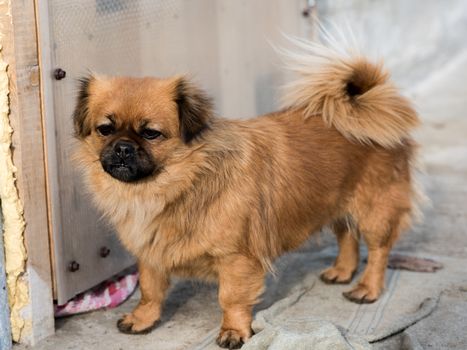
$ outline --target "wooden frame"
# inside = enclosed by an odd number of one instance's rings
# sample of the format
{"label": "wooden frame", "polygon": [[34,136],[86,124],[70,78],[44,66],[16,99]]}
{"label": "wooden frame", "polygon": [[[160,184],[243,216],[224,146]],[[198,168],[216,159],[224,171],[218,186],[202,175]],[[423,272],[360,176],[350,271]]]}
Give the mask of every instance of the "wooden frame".
{"label": "wooden frame", "polygon": [[10,123],[14,131],[12,143],[13,161],[17,169],[17,188],[23,205],[26,224],[24,235],[28,258],[27,260],[26,275],[29,286],[29,305],[21,312],[26,324],[20,342],[34,344],[54,332],[54,325],[49,236],[45,166],[45,158],[43,136],[43,120],[41,108],[41,95],[37,39],[35,2],[31,0],[6,2],[0,12],[0,22],[2,26],[3,38],[2,42],[4,59],[8,64],[8,74],[10,82]]}

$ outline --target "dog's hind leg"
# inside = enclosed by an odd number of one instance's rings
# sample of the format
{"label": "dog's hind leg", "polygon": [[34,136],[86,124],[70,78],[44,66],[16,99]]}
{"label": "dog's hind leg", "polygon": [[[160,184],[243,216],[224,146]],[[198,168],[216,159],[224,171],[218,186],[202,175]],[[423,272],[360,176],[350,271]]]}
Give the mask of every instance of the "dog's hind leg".
{"label": "dog's hind leg", "polygon": [[322,272],[320,278],[326,283],[338,283],[342,284],[350,282],[358,266],[359,260],[359,247],[358,234],[353,224],[344,219],[342,219],[333,223],[331,227],[337,238],[339,253],[333,265]]}
{"label": "dog's hind leg", "polygon": [[358,228],[368,248],[368,261],[365,269],[356,286],[351,290],[344,293],[345,298],[358,303],[371,303],[377,300],[381,293],[384,287],[385,274],[390,250],[402,231],[408,227],[410,223],[410,200],[408,192],[404,193],[398,190],[396,191],[390,191],[385,195],[380,195],[376,203],[371,206],[372,210],[369,210],[363,215],[357,219]]}

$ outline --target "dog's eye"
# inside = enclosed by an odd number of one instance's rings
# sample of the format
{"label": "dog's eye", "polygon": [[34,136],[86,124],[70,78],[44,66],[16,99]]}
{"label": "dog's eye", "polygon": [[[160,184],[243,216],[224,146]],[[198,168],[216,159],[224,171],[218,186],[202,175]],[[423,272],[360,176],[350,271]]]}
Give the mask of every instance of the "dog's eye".
{"label": "dog's eye", "polygon": [[149,140],[157,139],[156,138],[162,135],[161,132],[160,132],[156,130],[152,129],[145,128],[147,129],[143,129],[140,133],[141,137],[142,137]]}
{"label": "dog's eye", "polygon": [[103,136],[107,136],[114,133],[115,131],[115,129],[113,125],[109,124],[105,124],[98,127],[97,128],[98,133]]}

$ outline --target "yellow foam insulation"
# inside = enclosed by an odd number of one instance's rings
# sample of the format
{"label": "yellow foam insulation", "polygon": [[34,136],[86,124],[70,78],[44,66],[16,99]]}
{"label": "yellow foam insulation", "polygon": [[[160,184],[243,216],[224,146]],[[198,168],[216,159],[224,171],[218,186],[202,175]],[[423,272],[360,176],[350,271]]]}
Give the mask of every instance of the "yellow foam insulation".
{"label": "yellow foam insulation", "polygon": [[27,325],[20,312],[22,308],[29,303],[28,286],[24,276],[27,255],[24,243],[24,234],[25,223],[23,215],[23,207],[20,201],[15,183],[16,180],[15,175],[16,169],[12,161],[11,143],[12,141],[12,129],[9,122],[9,91],[7,69],[7,65],[1,54],[1,45],[0,48],[0,192],[1,206],[3,218],[3,231],[5,255],[5,267],[7,278],[8,295],[11,315],[10,316],[12,332],[12,337],[14,341],[19,341],[23,332]]}

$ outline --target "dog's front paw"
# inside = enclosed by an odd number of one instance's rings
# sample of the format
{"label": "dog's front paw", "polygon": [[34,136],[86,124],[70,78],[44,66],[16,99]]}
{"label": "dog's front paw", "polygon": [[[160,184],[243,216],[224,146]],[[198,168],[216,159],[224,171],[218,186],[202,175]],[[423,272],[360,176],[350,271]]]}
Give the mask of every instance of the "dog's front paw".
{"label": "dog's front paw", "polygon": [[159,324],[159,320],[142,320],[137,318],[131,314],[125,314],[122,318],[118,320],[117,325],[118,330],[123,333],[128,334],[145,334],[149,333]]}
{"label": "dog's front paw", "polygon": [[225,329],[227,330],[221,330],[219,335],[216,340],[217,345],[218,345],[223,348],[232,349],[237,349],[241,348],[245,341],[244,337],[242,337],[238,331],[230,329]]}
{"label": "dog's front paw", "polygon": [[359,304],[368,303],[372,303],[377,300],[381,293],[381,288],[360,283],[351,290],[343,293],[344,297],[345,297],[349,300]]}

